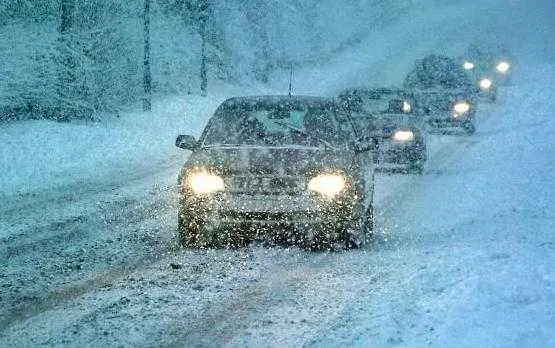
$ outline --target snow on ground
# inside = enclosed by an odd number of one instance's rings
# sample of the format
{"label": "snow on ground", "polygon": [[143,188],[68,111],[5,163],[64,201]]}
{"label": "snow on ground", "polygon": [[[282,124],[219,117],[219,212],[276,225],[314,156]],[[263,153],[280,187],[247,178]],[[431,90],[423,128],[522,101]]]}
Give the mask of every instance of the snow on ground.
{"label": "snow on ground", "polygon": [[[1,196],[0,260],[9,260],[0,271],[0,346],[184,346],[446,346],[541,347],[555,346],[555,275],[553,270],[555,242],[553,159],[555,121],[552,117],[554,66],[529,54],[520,60],[515,85],[502,90],[500,102],[480,107],[476,136],[430,136],[430,161],[423,176],[379,176],[376,183],[377,241],[363,250],[332,253],[311,253],[296,249],[254,247],[238,250],[177,250],[172,237],[175,229],[175,177],[186,154],[173,146],[175,135],[183,131],[198,135],[210,113],[225,96],[243,92],[234,89],[217,92],[206,98],[188,96],[157,101],[152,115],[132,111],[118,118],[91,124],[64,124],[36,121],[0,125]],[[363,64],[351,66],[355,74],[345,70],[341,59],[322,71],[343,71],[340,76],[363,76],[368,72]],[[344,82],[316,84],[308,78],[299,89],[307,92],[342,87]],[[388,65],[395,76],[396,60],[378,60],[374,66]],[[252,94],[263,93],[264,89],[248,86]],[[390,78],[378,72],[380,84]],[[362,45],[359,52],[376,48]],[[317,73],[311,69],[299,77]]]}
{"label": "snow on ground", "polygon": [[[535,86],[547,86],[554,77],[551,65],[535,65],[522,69],[514,86],[504,89],[498,104],[481,106],[478,131],[474,136],[431,136],[431,160],[423,176],[381,175],[377,178],[376,207],[378,214],[376,242],[363,250],[334,253],[312,253],[294,249],[273,249],[254,247],[242,250],[178,250],[168,247],[174,222],[172,207],[162,206],[154,214],[149,207],[128,216],[117,216],[104,228],[95,224],[95,214],[86,214],[90,232],[113,235],[112,245],[98,251],[112,254],[121,253],[132,262],[130,266],[111,265],[103,272],[95,271],[94,250],[85,244],[78,254],[85,261],[64,271],[63,276],[50,270],[51,282],[64,281],[46,295],[33,294],[31,283],[20,290],[25,297],[9,294],[23,301],[1,321],[0,341],[7,346],[36,345],[68,346],[125,344],[137,346],[377,346],[454,346],[533,347],[554,345],[555,275],[552,266],[554,262],[553,159],[545,154],[554,146],[555,141],[550,135],[555,126],[550,110],[553,106],[549,89],[539,90]],[[7,272],[9,282],[25,281],[25,273],[16,281],[13,275],[26,265],[17,261]],[[140,262],[140,244],[153,255]],[[154,201],[166,199],[170,192],[152,195]],[[23,255],[26,261],[35,262],[30,255]],[[143,229],[150,230],[150,234],[140,234]]]}

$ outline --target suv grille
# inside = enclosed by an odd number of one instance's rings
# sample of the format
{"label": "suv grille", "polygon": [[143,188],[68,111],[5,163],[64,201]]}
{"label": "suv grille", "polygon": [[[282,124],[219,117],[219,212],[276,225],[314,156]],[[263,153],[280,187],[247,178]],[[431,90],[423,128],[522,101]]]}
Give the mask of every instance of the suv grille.
{"label": "suv grille", "polygon": [[303,178],[295,176],[282,176],[278,177],[272,176],[233,176],[225,180],[230,193],[261,195],[293,195],[298,193],[304,191],[305,181]]}

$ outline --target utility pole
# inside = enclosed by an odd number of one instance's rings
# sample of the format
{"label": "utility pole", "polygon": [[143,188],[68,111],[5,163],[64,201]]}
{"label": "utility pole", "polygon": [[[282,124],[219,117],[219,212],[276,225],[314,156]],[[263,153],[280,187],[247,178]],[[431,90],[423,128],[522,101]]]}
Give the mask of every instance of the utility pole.
{"label": "utility pole", "polygon": [[293,63],[291,63],[290,68],[289,85],[288,96],[291,97],[292,97],[292,89],[293,71]]}
{"label": "utility pole", "polygon": [[151,0],[145,0],[144,5],[144,50],[143,73],[143,84],[144,88],[143,105],[143,111],[151,111],[152,105],[152,80],[150,62],[150,53],[151,49],[150,42],[150,6]]}
{"label": "utility pole", "polygon": [[200,87],[202,96],[206,96],[207,92],[207,74],[206,59],[207,61],[206,53],[207,31],[207,22],[209,18],[209,8],[208,0],[200,0],[199,7],[199,30],[201,38],[201,55],[200,78]]}

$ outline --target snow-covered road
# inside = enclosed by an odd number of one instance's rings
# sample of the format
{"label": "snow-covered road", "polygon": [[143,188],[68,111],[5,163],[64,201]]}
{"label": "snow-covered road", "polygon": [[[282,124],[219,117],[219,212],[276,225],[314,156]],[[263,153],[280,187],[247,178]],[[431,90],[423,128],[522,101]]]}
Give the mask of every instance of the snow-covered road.
{"label": "snow-covered road", "polygon": [[61,191],[16,199],[2,208],[3,225],[12,231],[0,241],[0,346],[346,346],[435,346],[542,347],[555,346],[555,263],[554,162],[552,153],[555,146],[552,92],[536,86],[548,86],[555,79],[553,65],[522,66],[516,85],[503,90],[498,104],[482,106],[476,136],[430,136],[430,160],[424,176],[379,175],[376,182],[377,239],[366,249],[342,252],[316,253],[295,249],[253,247],[237,250],[186,250],[175,247],[175,194],[173,186],[180,161],[155,170],[89,188],[78,184]]}

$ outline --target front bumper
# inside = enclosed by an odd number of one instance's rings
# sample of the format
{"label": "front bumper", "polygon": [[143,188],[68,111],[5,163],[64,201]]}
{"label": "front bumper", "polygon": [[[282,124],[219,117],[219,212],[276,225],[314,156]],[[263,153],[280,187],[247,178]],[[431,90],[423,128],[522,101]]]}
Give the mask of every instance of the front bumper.
{"label": "front bumper", "polygon": [[455,117],[450,113],[444,115],[432,116],[427,119],[427,124],[431,127],[436,129],[457,128],[464,128],[470,122],[472,122],[472,118],[469,116],[461,116]]}
{"label": "front bumper", "polygon": [[410,166],[425,160],[425,146],[422,141],[399,142],[392,140],[384,140],[378,144],[377,163],[378,168],[384,168],[393,165]]}
{"label": "front bumper", "polygon": [[221,195],[208,198],[196,198],[182,199],[180,213],[185,219],[210,230],[239,228],[243,230],[251,228],[255,230],[263,228],[304,228],[315,225],[330,226],[337,226],[343,222],[348,221],[353,211],[353,201],[327,201],[315,195],[289,196],[277,196],[242,194],[235,195]]}
{"label": "front bumper", "polygon": [[497,98],[497,88],[493,87],[488,90],[486,90],[480,89],[480,90],[477,94],[477,96],[478,100],[482,102],[487,101],[485,102],[491,101],[495,101]]}

